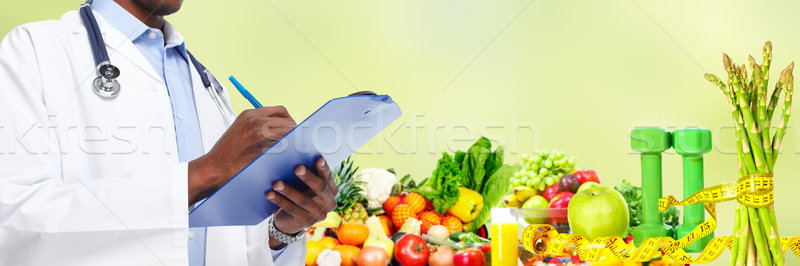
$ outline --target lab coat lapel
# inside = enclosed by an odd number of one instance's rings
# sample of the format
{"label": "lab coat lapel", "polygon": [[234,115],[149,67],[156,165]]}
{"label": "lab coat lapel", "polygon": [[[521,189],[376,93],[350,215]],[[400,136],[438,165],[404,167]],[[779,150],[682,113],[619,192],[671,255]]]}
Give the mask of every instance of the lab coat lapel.
{"label": "lab coat lapel", "polygon": [[195,65],[189,61],[193,92],[194,96],[198,119],[201,127],[202,140],[205,152],[208,152],[222,135],[226,129],[226,126],[221,113],[213,99],[210,93],[216,93],[211,91],[205,87]]}

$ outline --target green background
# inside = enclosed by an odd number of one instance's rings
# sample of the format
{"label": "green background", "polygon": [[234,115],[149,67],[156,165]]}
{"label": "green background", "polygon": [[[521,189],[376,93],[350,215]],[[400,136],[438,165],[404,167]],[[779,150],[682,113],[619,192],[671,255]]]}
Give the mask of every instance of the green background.
{"label": "green background", "polygon": [[[401,106],[405,114],[382,135],[363,148],[355,158],[360,166],[393,168],[420,178],[430,175],[441,152],[465,148],[481,134],[507,146],[507,162],[518,162],[519,155],[543,148],[562,150],[578,157],[578,167],[596,169],[605,185],[616,185],[624,178],[640,184],[638,156],[629,149],[629,131],[636,126],[660,126],[672,129],[683,127],[706,127],[713,131],[714,150],[706,157],[706,186],[736,180],[737,171],[732,122],[727,104],[719,90],[705,81],[702,74],[709,72],[723,76],[720,52],[727,52],[740,65],[751,52],[759,57],[764,40],[774,42],[773,78],[791,61],[800,58],[800,31],[797,14],[800,3],[787,1],[756,2],[752,1],[557,1],[553,0],[463,1],[404,0],[400,1],[312,1],[262,0],[220,1],[186,1],[178,14],[167,17],[186,38],[189,49],[221,79],[234,73],[264,105],[285,105],[299,121],[329,99],[363,89],[390,94]],[[800,132],[789,130],[776,169],[776,204],[782,236],[800,236],[800,214],[796,210],[800,163]],[[76,10],[81,1],[0,1],[0,32],[5,33],[21,23],[58,18],[65,11]],[[670,152],[664,159],[664,193],[682,197],[680,156]],[[734,202],[718,205],[720,221],[717,236],[731,235]],[[250,107],[238,94],[230,95],[237,112]],[[788,266],[800,263],[794,255],[787,255]],[[726,265],[727,252],[712,265]],[[791,126],[800,118],[793,116]]]}

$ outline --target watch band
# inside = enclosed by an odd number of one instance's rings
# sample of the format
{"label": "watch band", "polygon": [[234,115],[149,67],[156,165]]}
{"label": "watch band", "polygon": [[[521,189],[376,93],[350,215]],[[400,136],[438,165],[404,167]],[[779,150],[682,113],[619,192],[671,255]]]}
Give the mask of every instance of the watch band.
{"label": "watch band", "polygon": [[269,236],[284,244],[290,244],[304,237],[304,229],[292,236],[288,235],[281,232],[274,226],[273,216],[268,217],[268,224]]}

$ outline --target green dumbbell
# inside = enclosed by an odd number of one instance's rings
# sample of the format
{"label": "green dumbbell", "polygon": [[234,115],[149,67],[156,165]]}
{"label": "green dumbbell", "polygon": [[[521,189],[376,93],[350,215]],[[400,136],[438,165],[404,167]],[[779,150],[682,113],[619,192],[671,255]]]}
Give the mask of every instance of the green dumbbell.
{"label": "green dumbbell", "polygon": [[664,224],[662,216],[658,211],[658,201],[662,196],[662,153],[672,146],[672,138],[670,132],[662,128],[636,128],[631,133],[631,147],[633,151],[641,153],[642,197],[642,213],[643,223],[632,230],[634,238],[634,243],[637,247],[647,238],[671,236],[674,232],[671,226]]}
{"label": "green dumbbell", "polygon": [[[675,151],[682,156],[683,164],[683,193],[684,199],[704,188],[704,171],[703,154],[710,152],[712,145],[711,133],[709,129],[691,128],[676,130],[673,134],[673,142]],[[676,238],[681,238],[689,234],[695,227],[699,225],[705,220],[705,216],[703,204],[699,203],[683,207],[683,223],[676,228]],[[711,234],[698,240],[694,243],[683,249],[688,252],[701,252],[713,237],[713,231]]]}

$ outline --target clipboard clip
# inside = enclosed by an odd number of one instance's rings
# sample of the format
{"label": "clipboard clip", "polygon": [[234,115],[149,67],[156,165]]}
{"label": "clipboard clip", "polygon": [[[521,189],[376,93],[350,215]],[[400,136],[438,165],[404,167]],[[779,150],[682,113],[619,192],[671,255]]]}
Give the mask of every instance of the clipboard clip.
{"label": "clipboard clip", "polygon": [[351,96],[364,95],[373,96],[378,95],[374,92],[370,91],[358,91],[360,92],[356,92],[349,95],[347,96]]}

